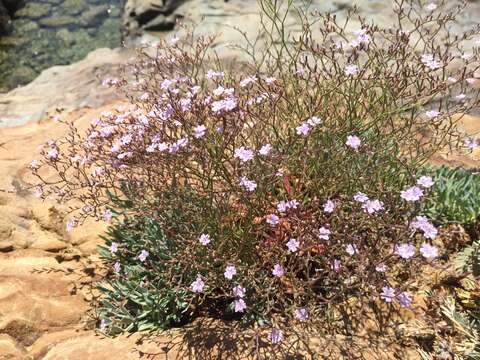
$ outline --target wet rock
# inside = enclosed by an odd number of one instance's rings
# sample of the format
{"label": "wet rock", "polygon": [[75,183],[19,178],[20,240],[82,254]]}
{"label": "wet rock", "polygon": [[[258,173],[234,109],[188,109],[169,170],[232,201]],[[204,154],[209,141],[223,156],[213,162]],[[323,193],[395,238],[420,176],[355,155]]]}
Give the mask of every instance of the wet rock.
{"label": "wet rock", "polygon": [[74,35],[67,29],[61,29],[57,31],[56,36],[58,38],[63,42],[64,46],[70,46],[75,41],[74,39]]}
{"label": "wet rock", "polygon": [[92,26],[97,22],[99,17],[106,16],[108,13],[109,6],[107,5],[99,5],[97,6],[91,7],[90,9],[82,13],[81,17],[80,18],[80,24],[83,26]]}
{"label": "wet rock", "polygon": [[63,9],[64,9],[63,12],[70,15],[76,15],[86,10],[88,7],[87,3],[83,0],[65,0],[62,5]]}
{"label": "wet rock", "polygon": [[47,27],[54,28],[63,27],[67,27],[75,25],[76,21],[74,17],[66,15],[60,15],[56,16],[52,16],[47,18],[44,18],[39,21],[42,26]]}
{"label": "wet rock", "polygon": [[46,3],[29,2],[23,7],[19,10],[15,12],[15,17],[23,17],[31,19],[38,19],[44,17],[50,13],[51,11],[51,5]]}
{"label": "wet rock", "polygon": [[20,67],[13,69],[11,76],[9,78],[10,87],[14,87],[17,84],[25,84],[33,80],[38,75],[32,68],[25,66],[21,67]]}

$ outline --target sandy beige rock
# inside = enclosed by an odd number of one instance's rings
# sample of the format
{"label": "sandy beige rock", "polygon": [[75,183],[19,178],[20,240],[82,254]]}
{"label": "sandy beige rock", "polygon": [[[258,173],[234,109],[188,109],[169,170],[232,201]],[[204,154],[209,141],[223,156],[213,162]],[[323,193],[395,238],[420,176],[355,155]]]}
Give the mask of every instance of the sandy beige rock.
{"label": "sandy beige rock", "polygon": [[0,360],[5,360],[9,359],[14,360],[28,360],[31,358],[27,354],[26,349],[15,341],[16,340],[8,335],[4,334],[0,334]]}

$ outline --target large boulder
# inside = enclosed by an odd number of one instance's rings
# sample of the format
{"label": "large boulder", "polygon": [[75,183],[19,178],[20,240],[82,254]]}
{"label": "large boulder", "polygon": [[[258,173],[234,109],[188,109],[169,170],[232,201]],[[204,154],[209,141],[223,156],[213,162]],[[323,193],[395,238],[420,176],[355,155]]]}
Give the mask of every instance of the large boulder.
{"label": "large boulder", "polygon": [[190,0],[127,0],[125,5],[124,12],[123,25],[126,36],[138,35],[142,30],[163,31],[168,30],[172,30],[178,17],[182,17],[176,11],[181,5]]}

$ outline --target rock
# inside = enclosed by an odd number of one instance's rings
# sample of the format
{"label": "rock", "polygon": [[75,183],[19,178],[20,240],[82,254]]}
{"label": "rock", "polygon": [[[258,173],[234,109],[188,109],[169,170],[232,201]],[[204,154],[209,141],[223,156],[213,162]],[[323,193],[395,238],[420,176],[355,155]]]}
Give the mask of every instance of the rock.
{"label": "rock", "polygon": [[99,6],[94,6],[92,7],[88,10],[82,13],[82,14],[80,18],[80,24],[83,26],[92,26],[97,22],[98,18],[102,16],[106,16],[108,13],[108,9],[109,9],[108,5],[97,5]]}
{"label": "rock", "polygon": [[39,22],[42,26],[50,28],[67,27],[69,27],[75,25],[76,21],[75,17],[70,16],[66,15],[57,15],[41,19]]}
{"label": "rock", "polygon": [[67,47],[71,45],[74,41],[74,37],[72,33],[67,29],[64,28],[57,31],[56,35],[63,43],[65,47]]}
{"label": "rock", "polygon": [[5,359],[26,360],[30,358],[27,355],[26,349],[21,345],[16,342],[14,338],[6,334],[0,334],[0,359]]}
{"label": "rock", "polygon": [[29,82],[33,80],[38,75],[32,68],[25,66],[14,68],[11,75],[9,78],[9,83],[10,87],[14,87],[18,84],[24,84]]}
{"label": "rock", "polygon": [[129,36],[138,34],[140,30],[150,29],[151,30],[172,30],[174,26],[176,18],[182,16],[175,13],[178,7],[188,0],[168,0],[164,1],[146,0],[127,0],[124,10],[123,27],[127,37]]}
{"label": "rock", "polygon": [[48,112],[58,107],[62,107],[69,111],[75,109],[88,106],[97,107],[119,96],[114,90],[101,85],[101,78],[117,76],[118,67],[129,59],[133,53],[129,50],[121,49],[112,50],[108,49],[97,49],[89,54],[85,59],[73,64],[64,66],[55,66],[43,71],[33,82],[4,94],[0,94],[0,127],[15,126],[33,121],[37,121],[44,117]]}
{"label": "rock", "polygon": [[15,12],[15,17],[23,17],[31,19],[39,19],[44,17],[50,13],[51,11],[51,5],[47,3],[28,2],[24,7],[23,7],[19,10]]}
{"label": "rock", "polygon": [[83,0],[65,0],[62,5],[63,9],[65,9],[61,12],[63,12],[70,15],[76,15],[86,10],[88,7],[87,3]]}

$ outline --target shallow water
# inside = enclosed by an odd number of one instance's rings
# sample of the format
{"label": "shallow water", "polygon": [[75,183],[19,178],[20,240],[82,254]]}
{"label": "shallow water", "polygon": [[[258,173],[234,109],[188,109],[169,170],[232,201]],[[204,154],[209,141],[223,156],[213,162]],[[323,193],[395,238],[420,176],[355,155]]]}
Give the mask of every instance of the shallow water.
{"label": "shallow water", "polygon": [[25,6],[16,12],[12,24],[12,31],[6,36],[0,37],[0,92],[6,92],[18,86],[26,84],[33,80],[43,70],[55,65],[66,65],[82,59],[94,49],[104,47],[118,47],[121,41],[120,17],[123,0],[25,0]]}

